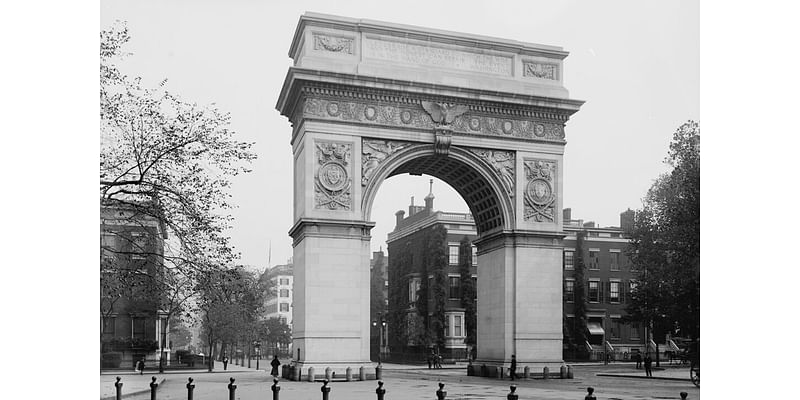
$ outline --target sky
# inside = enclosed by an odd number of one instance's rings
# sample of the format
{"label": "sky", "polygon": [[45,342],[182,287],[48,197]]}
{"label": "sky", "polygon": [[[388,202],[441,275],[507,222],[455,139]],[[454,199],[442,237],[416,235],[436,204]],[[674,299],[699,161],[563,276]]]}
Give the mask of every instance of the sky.
{"label": "sky", "polygon": [[[130,76],[142,76],[145,86],[155,86],[166,77],[168,90],[198,103],[215,103],[230,114],[239,140],[254,142],[259,158],[252,166],[253,172],[236,178],[232,190],[235,222],[230,234],[234,246],[241,254],[241,263],[261,268],[284,263],[293,255],[288,231],[292,225],[292,157],[289,121],[275,110],[280,88],[292,62],[287,53],[300,15],[308,11],[375,20],[558,46],[570,53],[565,61],[564,84],[572,98],[587,102],[567,121],[563,188],[564,206],[572,208],[572,218],[596,222],[603,226],[618,226],[620,212],[641,207],[641,200],[656,177],[669,169],[663,162],[674,130],[688,119],[700,120],[700,81],[699,6],[697,1],[467,1],[457,2],[404,1],[390,7],[379,1],[294,1],[277,4],[265,1],[170,1],[110,0],[100,2],[100,28],[107,28],[116,20],[126,21],[131,37],[127,50],[132,54],[119,67]],[[405,175],[388,179],[381,185],[370,215],[377,226],[372,230],[372,250],[385,249],[386,234],[394,229],[395,211],[407,208],[413,195],[418,205],[429,191],[428,178]],[[437,179],[433,188],[436,210],[468,212],[466,204],[454,190]]]}

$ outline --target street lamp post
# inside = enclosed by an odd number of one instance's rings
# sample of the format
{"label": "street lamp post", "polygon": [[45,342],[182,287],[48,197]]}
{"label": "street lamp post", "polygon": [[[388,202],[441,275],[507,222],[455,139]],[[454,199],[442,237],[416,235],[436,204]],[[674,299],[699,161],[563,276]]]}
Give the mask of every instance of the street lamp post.
{"label": "street lamp post", "polygon": [[260,368],[260,361],[261,343],[260,341],[256,341],[252,344],[254,344],[256,355],[256,369],[259,370]]}

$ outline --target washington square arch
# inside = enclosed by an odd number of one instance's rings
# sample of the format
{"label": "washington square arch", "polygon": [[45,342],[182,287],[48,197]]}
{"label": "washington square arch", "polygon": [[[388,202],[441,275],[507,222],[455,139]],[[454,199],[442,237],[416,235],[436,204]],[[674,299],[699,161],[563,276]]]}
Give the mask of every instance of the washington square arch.
{"label": "washington square arch", "polygon": [[293,347],[300,372],[305,376],[311,366],[319,373],[330,367],[336,374],[370,365],[370,240],[372,203],[383,180],[399,174],[432,175],[446,182],[463,197],[476,221],[478,258],[477,363],[492,366],[507,365],[513,353],[520,368],[557,370],[562,364],[562,227],[561,215],[566,121],[584,102],[571,99],[563,85],[565,51],[557,47],[381,22],[307,13],[300,18],[289,52],[295,64],[289,68],[276,108],[291,121],[294,162],[294,224],[292,228],[294,270]]}

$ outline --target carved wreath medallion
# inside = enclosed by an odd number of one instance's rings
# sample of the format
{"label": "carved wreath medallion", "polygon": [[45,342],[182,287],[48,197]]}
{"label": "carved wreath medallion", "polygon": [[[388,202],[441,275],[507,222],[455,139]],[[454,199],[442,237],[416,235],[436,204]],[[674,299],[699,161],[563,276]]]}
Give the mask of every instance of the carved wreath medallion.
{"label": "carved wreath medallion", "polygon": [[524,203],[525,211],[524,216],[525,220],[532,219],[537,222],[554,222],[554,215],[556,203],[556,195],[554,189],[554,184],[556,169],[556,162],[548,160],[525,160],[526,179],[527,183],[524,192]]}
{"label": "carved wreath medallion", "polygon": [[315,178],[315,208],[327,208],[333,210],[351,210],[351,193],[352,181],[348,171],[351,157],[352,147],[351,143],[321,142],[316,142],[317,171]]}

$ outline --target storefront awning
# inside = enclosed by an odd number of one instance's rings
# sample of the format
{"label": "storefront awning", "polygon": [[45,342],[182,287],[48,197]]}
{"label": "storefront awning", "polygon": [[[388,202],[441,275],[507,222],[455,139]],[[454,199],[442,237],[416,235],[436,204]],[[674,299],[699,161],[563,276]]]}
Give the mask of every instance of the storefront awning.
{"label": "storefront awning", "polygon": [[599,323],[588,323],[587,326],[588,330],[591,335],[604,335],[605,333],[602,327]]}

